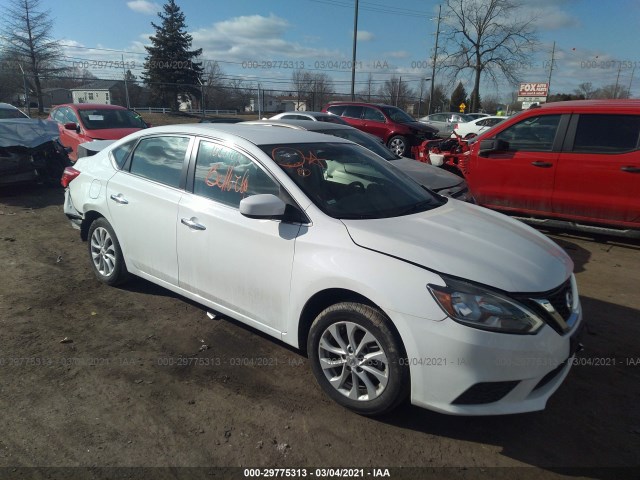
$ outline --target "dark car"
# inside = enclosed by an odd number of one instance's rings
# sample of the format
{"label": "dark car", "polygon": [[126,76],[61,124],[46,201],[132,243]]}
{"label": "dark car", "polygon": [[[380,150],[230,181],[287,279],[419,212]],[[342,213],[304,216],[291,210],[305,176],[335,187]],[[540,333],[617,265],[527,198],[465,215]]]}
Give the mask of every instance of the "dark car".
{"label": "dark car", "polygon": [[0,186],[35,181],[57,183],[65,167],[71,165],[66,152],[58,141],[58,129],[56,123],[44,120],[31,119],[25,116],[0,120]]}
{"label": "dark car", "polygon": [[313,131],[346,139],[358,144],[372,151],[391,163],[400,170],[415,181],[427,188],[440,194],[463,201],[474,202],[473,198],[470,194],[465,180],[459,176],[437,167],[408,158],[400,157],[388,149],[379,138],[361,131],[350,126],[306,120],[265,120],[261,121],[243,122],[248,125],[263,125],[267,127],[282,127]]}
{"label": "dark car", "polygon": [[48,118],[55,121],[59,124],[60,142],[66,147],[71,149],[69,156],[74,162],[78,157],[78,146],[82,143],[98,140],[116,140],[148,126],[137,113],[121,106],[100,104],[68,104],[60,105],[51,110]]}
{"label": "dark car", "polygon": [[228,123],[230,124],[242,122],[243,120],[242,118],[234,117],[212,117],[208,118],[203,118],[198,122],[201,123]]}
{"label": "dark car", "polygon": [[429,126],[419,123],[405,112],[397,107],[388,105],[357,102],[333,102],[323,108],[323,112],[327,112],[342,117],[349,125],[381,138],[388,147],[399,156],[406,156],[410,154],[411,147],[419,145],[425,140],[436,138],[437,130]]}

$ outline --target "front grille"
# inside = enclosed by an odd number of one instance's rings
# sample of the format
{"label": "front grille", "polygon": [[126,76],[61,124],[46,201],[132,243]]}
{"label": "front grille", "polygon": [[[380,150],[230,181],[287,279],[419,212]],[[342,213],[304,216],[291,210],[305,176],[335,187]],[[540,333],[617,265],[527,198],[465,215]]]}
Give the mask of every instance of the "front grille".
{"label": "front grille", "polygon": [[549,301],[557,312],[561,315],[564,320],[566,320],[570,317],[571,313],[571,306],[567,305],[567,293],[571,291],[571,282],[569,278],[568,280],[561,285],[561,286],[549,293],[544,297]]}
{"label": "front grille", "polygon": [[455,405],[463,405],[486,404],[496,402],[502,399],[520,383],[519,381],[505,381],[503,382],[486,382],[474,384],[452,402]]}
{"label": "front grille", "polygon": [[[572,296],[567,294],[572,293],[571,278],[569,278],[559,286],[549,291],[537,293],[524,293],[511,295],[516,299],[536,312],[555,330],[562,335],[568,332],[571,326],[566,324],[572,313],[572,305],[568,305],[568,300]],[[555,312],[548,310],[541,305],[548,302],[547,307],[551,306]]]}

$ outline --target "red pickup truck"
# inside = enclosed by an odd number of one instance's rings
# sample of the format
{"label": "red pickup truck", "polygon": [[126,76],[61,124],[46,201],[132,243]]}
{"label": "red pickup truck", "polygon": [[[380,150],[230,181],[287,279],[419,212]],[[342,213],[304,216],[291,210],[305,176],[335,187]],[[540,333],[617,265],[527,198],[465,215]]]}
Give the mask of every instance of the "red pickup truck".
{"label": "red pickup truck", "polygon": [[521,215],[567,220],[583,224],[640,230],[640,100],[585,100],[544,104],[515,115],[482,134],[469,144],[469,151],[458,155],[458,164],[468,182],[471,191],[479,204],[494,209]]}

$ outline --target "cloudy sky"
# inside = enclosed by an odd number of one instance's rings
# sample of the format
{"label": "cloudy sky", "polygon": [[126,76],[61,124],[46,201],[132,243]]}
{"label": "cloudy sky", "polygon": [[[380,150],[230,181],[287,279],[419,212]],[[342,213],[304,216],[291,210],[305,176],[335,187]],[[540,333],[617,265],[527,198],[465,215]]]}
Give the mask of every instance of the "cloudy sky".
{"label": "cloudy sky", "polygon": [[[227,76],[262,83],[263,87],[287,90],[293,70],[299,67],[315,72],[324,72],[333,77],[338,91],[349,92],[355,0],[178,0],[197,48],[203,48],[203,61],[217,61]],[[541,82],[547,81],[552,45],[556,41],[555,63],[551,85],[551,93],[570,92],[581,82],[592,82],[595,87],[618,82],[625,86],[632,85],[632,96],[640,96],[640,70],[632,75],[633,67],[640,64],[637,35],[640,24],[640,2],[636,0],[537,0],[526,2],[527,6],[520,14],[523,19],[534,19],[539,31],[539,51],[521,71],[522,81]],[[85,0],[81,2],[43,0],[43,7],[50,9],[55,22],[52,36],[64,40],[66,62],[75,65],[95,65],[98,60],[126,60],[135,75],[140,74],[144,60],[144,46],[153,32],[151,22],[159,22],[157,15],[163,2],[143,0]],[[357,81],[364,82],[371,72],[375,82],[383,82],[395,73],[415,88],[419,88],[420,79],[432,75],[427,63],[433,53],[438,5],[438,0],[360,0],[358,44]],[[119,78],[120,70],[104,65],[91,71],[101,78]],[[512,89],[505,85],[486,84],[481,93],[504,95]],[[451,84],[452,80],[438,74],[435,82]],[[471,90],[470,76],[459,76],[460,80]]]}

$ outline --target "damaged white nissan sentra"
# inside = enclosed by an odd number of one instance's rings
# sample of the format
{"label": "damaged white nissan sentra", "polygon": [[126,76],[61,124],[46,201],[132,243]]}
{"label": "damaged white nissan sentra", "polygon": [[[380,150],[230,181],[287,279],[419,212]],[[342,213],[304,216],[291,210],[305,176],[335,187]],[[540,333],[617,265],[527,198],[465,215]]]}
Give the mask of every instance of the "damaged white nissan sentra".
{"label": "damaged white nissan sentra", "polygon": [[428,191],[367,149],[348,141],[312,132],[233,125],[203,124],[149,128],[131,135],[66,169],[62,181],[66,189],[64,210],[88,242],[89,261],[98,279],[112,286],[135,274],[306,351],[319,386],[338,403],[366,416],[388,412],[408,397],[413,404],[444,413],[467,415],[505,414],[541,410],[569,372],[582,324],[582,314],[571,259],[552,241],[514,219]]}

